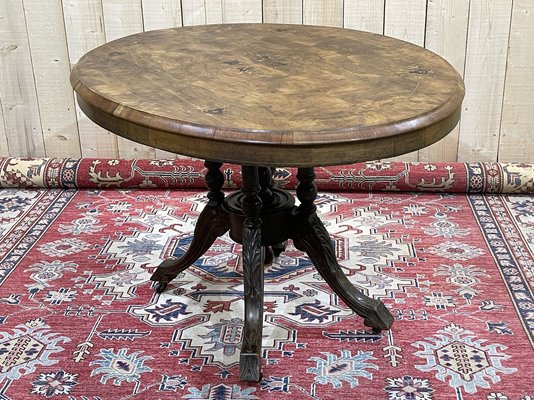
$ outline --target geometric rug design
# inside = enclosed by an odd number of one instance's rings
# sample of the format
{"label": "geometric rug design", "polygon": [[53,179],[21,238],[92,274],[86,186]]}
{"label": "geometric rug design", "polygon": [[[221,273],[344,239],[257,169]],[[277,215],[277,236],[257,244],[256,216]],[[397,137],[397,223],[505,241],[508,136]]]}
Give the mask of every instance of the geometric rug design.
{"label": "geometric rug design", "polygon": [[340,192],[319,193],[318,211],[332,237],[340,264],[352,283],[368,295],[381,299],[396,318],[391,330],[374,335],[323,282],[306,256],[291,245],[266,271],[262,382],[255,384],[238,380],[238,362],[243,330],[243,294],[241,248],[227,236],[221,237],[202,258],[171,282],[164,293],[155,294],[149,278],[155,266],[167,256],[179,257],[190,243],[195,222],[206,201],[204,191],[169,190],[35,189],[2,189],[0,197],[0,399],[51,398],[80,399],[413,399],[439,399],[526,400],[534,398],[533,382],[528,379],[534,354],[534,200],[532,196],[393,192],[369,193]]}
{"label": "geometric rug design", "polygon": [[[149,278],[155,266],[168,257],[180,257],[190,244],[196,220],[206,201],[203,178],[206,169],[200,160],[0,159],[0,272],[0,399],[208,399],[213,400],[252,399],[533,400],[532,364],[534,349],[534,166],[524,163],[414,163],[372,162],[317,169],[318,211],[331,236],[341,268],[358,290],[383,301],[396,319],[391,330],[374,335],[325,284],[308,258],[291,244],[265,271],[265,289],[262,381],[256,384],[238,380],[238,364],[243,332],[243,293],[241,247],[226,236],[219,238],[206,254],[169,284],[165,293],[156,294]],[[296,169],[279,167],[273,177],[280,187],[295,189]],[[242,185],[239,167],[224,164],[225,189]]]}

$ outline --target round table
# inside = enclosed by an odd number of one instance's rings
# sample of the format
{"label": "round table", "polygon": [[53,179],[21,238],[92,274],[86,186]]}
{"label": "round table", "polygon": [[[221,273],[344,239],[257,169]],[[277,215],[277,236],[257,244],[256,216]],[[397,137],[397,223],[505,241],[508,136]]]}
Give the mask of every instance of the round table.
{"label": "round table", "polygon": [[[152,31],[121,38],[94,49],[81,58],[71,74],[71,82],[82,110],[97,124],[128,139],[164,150],[205,159],[209,202],[199,216],[191,245],[182,258],[165,260],[151,276],[159,293],[174,277],[202,256],[218,237],[229,231],[233,240],[243,244],[245,318],[240,360],[240,378],[257,382],[261,376],[261,348],[263,313],[263,268],[284,250],[289,238],[298,249],[306,252],[321,275],[339,297],[375,331],[391,328],[393,318],[382,302],[368,297],[352,286],[338,265],[329,235],[316,213],[314,167],[343,164],[398,155],[424,147],[440,139],[453,129],[460,117],[464,86],[461,78],[451,65],[430,51],[396,39],[370,33],[326,27],[266,24],[231,24],[199,26]],[[297,207],[291,194],[272,186],[272,173],[275,166],[298,166]],[[225,161],[242,165],[242,190],[225,197],[222,189],[224,178],[220,168]]]}

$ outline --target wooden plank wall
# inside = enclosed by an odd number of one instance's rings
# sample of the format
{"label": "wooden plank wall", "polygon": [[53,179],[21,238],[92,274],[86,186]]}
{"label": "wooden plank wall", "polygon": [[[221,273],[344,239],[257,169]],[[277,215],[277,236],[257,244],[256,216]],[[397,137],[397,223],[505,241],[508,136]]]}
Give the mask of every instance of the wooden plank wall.
{"label": "wooden plank wall", "polygon": [[169,158],[175,155],[130,142],[107,132],[89,121],[78,108],[68,81],[69,70],[84,53],[107,41],[144,30],[211,23],[258,22],[324,25],[364,30],[396,37],[424,46],[443,56],[464,76],[467,91],[461,123],[451,134],[437,144],[399,158],[410,161],[534,161],[534,15],[534,0],[213,0],[51,0],[45,3],[29,0],[1,0],[0,5],[0,156],[137,157]]}

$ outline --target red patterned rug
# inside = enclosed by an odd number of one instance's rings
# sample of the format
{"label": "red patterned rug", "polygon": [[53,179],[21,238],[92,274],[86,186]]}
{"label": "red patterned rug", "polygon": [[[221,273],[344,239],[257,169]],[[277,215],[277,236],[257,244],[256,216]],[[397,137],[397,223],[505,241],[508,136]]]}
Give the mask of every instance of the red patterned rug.
{"label": "red patterned rug", "polygon": [[[524,164],[430,164],[370,163],[341,168],[319,169],[319,212],[334,240],[339,261],[352,283],[368,294],[383,300],[396,319],[390,331],[374,335],[328,288],[305,255],[291,246],[266,270],[263,380],[256,384],[241,382],[237,376],[243,317],[240,247],[226,236],[219,239],[208,253],[171,283],[163,294],[154,293],[149,278],[154,266],[167,256],[179,257],[189,245],[196,218],[206,202],[202,186],[202,165],[195,161],[53,160],[0,159],[0,250],[0,399],[62,398],[69,399],[395,399],[426,400],[430,399],[533,400],[534,388],[530,363],[534,355],[534,168]],[[277,170],[279,184],[293,188],[295,171]],[[239,185],[239,170],[229,165],[225,171],[229,187]]]}

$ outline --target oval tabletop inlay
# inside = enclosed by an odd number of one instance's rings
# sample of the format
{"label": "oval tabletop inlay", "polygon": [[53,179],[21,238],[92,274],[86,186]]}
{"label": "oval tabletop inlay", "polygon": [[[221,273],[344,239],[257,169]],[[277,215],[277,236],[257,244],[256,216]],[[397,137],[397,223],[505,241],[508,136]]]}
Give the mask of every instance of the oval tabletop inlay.
{"label": "oval tabletop inlay", "polygon": [[105,44],[82,57],[71,74],[71,82],[77,93],[81,108],[93,120],[105,128],[135,141],[178,153],[215,160],[257,165],[312,166],[344,163],[392,156],[421,148],[445,136],[458,122],[464,91],[463,83],[457,72],[442,58],[425,49],[393,38],[357,31],[326,27],[264,24],[232,24],[199,26],[152,31],[130,36]]}

